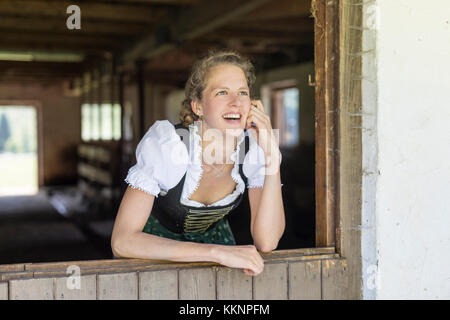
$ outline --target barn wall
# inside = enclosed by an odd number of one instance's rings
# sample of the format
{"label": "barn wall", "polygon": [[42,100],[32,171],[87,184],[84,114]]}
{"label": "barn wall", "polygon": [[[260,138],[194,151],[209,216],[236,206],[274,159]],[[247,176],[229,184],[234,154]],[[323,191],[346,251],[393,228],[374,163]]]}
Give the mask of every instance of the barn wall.
{"label": "barn wall", "polygon": [[124,259],[92,261],[6,265],[0,266],[0,298],[5,300],[48,299],[52,300],[75,299],[109,299],[127,299],[138,300],[155,299],[230,300],[275,299],[283,300],[330,299],[348,299],[348,281],[347,262],[334,253],[334,248],[318,248],[280,251],[265,255],[265,268],[263,273],[256,277],[247,276],[241,270],[224,267],[209,263],[169,263],[165,262],[133,259]]}
{"label": "barn wall", "polygon": [[0,84],[0,100],[7,101],[36,101],[40,106],[41,115],[40,115],[43,143],[41,149],[43,153],[40,158],[43,162],[43,185],[49,185],[71,183],[76,182],[76,147],[81,139],[81,122],[80,97],[67,96],[62,83],[59,81],[54,83],[50,82],[45,84],[24,82],[23,84],[19,83],[4,83]]}
{"label": "barn wall", "polygon": [[[450,14],[448,1],[438,0],[427,2],[416,0],[389,1],[369,2],[365,18],[376,22],[371,27],[377,29],[372,41],[372,49],[376,49],[374,62],[377,66],[363,75],[365,79],[374,83],[376,87],[364,88],[366,95],[376,92],[376,121],[367,122],[366,132],[375,135],[377,146],[377,171],[366,173],[376,177],[376,195],[368,199],[363,211],[373,223],[371,228],[362,230],[373,234],[363,240],[363,246],[373,251],[363,252],[363,258],[375,263],[365,280],[366,285],[376,285],[376,299],[450,299],[450,241],[448,227],[450,223],[450,208],[448,197],[450,170],[449,162],[450,156],[448,122],[450,115],[448,91],[449,83],[447,70],[450,66],[449,58],[450,46],[448,39],[450,28]],[[373,225],[377,231],[374,237]],[[365,144],[374,142],[368,139]],[[370,210],[376,214],[367,214]]]}
{"label": "barn wall", "polygon": [[314,126],[315,122],[314,118],[315,108],[315,92],[314,87],[308,84],[308,75],[314,76],[314,62],[308,62],[279,68],[258,74],[254,86],[253,90],[256,97],[262,100],[262,101],[267,113],[270,114],[271,105],[270,98],[270,90],[265,90],[264,88],[271,85],[281,84],[286,81],[293,80],[297,89],[299,90],[299,97],[300,101],[299,106],[300,110],[299,117],[299,131],[300,144],[310,145],[314,145],[315,141],[315,131]]}
{"label": "barn wall", "polygon": [[[167,119],[167,97],[174,88],[153,84],[155,83],[145,82],[144,88],[144,102],[145,106],[144,115],[144,130],[143,134],[158,120],[163,120]],[[124,112],[131,112],[133,127],[133,140],[135,145],[137,145],[142,137],[139,133],[139,121],[140,117],[139,102],[139,89],[138,84],[134,81],[129,81],[124,86],[124,107],[128,110]],[[174,108],[178,113],[181,107],[182,106],[175,106]]]}

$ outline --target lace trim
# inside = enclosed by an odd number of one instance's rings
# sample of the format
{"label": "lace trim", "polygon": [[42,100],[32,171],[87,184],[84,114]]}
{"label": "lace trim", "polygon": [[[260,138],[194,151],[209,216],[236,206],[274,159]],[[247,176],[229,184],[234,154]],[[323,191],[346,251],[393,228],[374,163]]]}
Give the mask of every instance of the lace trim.
{"label": "lace trim", "polygon": [[238,156],[240,152],[240,148],[241,144],[245,137],[245,132],[243,132],[238,138],[236,150],[232,153],[230,157],[234,162],[234,166],[232,170],[231,175],[232,179],[237,183],[236,190],[231,194],[235,194],[237,192],[241,193],[244,191],[245,187],[244,182],[241,177],[239,173],[239,162],[238,164],[239,159],[237,159]]}
{"label": "lace trim", "polygon": [[263,185],[256,185],[252,184],[252,185],[249,184],[247,188],[263,188],[264,187],[264,183]]}
{"label": "lace trim", "polygon": [[[263,185],[258,185],[252,184],[254,185],[250,185],[246,188],[263,188],[264,187],[264,183]],[[283,187],[283,184],[281,184],[280,187]]]}
{"label": "lace trim", "polygon": [[196,186],[191,190],[186,192],[183,196],[183,200],[189,200],[190,196],[198,189],[203,173],[203,170],[201,164],[201,159],[202,149],[201,138],[198,132],[198,126],[194,124],[189,125],[190,133],[190,143],[195,145],[193,149],[194,151],[193,157],[192,168],[188,169],[186,176],[186,179],[193,182],[192,185]]}
{"label": "lace trim", "polygon": [[159,188],[152,185],[152,182],[148,181],[148,179],[141,174],[140,175],[138,171],[135,167],[131,167],[133,168],[130,168],[127,176],[124,180],[131,188],[140,190],[148,194],[153,195],[157,198],[160,191]]}

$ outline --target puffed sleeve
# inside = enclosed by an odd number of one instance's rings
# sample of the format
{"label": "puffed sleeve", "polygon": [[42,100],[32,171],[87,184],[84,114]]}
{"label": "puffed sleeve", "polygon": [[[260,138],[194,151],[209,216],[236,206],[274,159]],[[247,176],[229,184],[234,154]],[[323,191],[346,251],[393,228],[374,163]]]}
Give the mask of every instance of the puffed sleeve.
{"label": "puffed sleeve", "polygon": [[183,176],[187,169],[189,157],[186,147],[175,130],[175,127],[166,119],[161,121],[156,121],[149,129],[139,143],[136,150],[136,164],[129,169],[125,182],[131,187],[153,195],[157,197],[159,193],[164,194],[170,189],[177,185]]}
{"label": "puffed sleeve", "polygon": [[[252,134],[249,134],[249,141],[250,143],[248,152],[244,158],[243,167],[243,171],[246,176],[248,180],[248,188],[261,188],[264,186],[265,174],[265,155],[263,150],[258,144]],[[280,153],[280,165],[282,157],[281,152]],[[283,184],[280,185],[283,186]]]}

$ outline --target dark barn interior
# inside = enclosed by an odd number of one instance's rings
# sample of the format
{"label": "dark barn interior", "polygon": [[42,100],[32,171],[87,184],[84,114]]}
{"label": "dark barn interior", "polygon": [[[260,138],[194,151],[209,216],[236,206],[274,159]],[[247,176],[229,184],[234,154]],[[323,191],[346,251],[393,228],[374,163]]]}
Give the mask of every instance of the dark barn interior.
{"label": "dark barn interior", "polygon": [[[167,120],[177,124],[184,92],[184,85],[193,62],[211,49],[233,49],[252,59],[258,76],[251,95],[261,99],[272,120],[272,127],[280,130],[280,149],[282,153],[281,176],[287,229],[277,249],[315,247],[315,201],[314,184],[315,149],[314,88],[310,76],[314,75],[314,20],[310,0],[230,0],[226,1],[184,0],[1,0],[0,5],[0,112],[24,106],[32,107],[36,115],[36,176],[37,194],[24,194],[7,187],[20,182],[6,180],[9,172],[25,172],[17,160],[4,166],[1,159],[19,153],[0,149],[0,179],[6,181],[0,188],[6,190],[0,197],[0,264],[14,263],[106,259],[111,258],[110,237],[116,213],[126,186],[124,179],[128,170],[135,162],[136,146],[149,127],[157,120]],[[247,193],[242,206],[228,217],[239,245],[251,243]],[[11,127],[18,123],[10,120]]]}

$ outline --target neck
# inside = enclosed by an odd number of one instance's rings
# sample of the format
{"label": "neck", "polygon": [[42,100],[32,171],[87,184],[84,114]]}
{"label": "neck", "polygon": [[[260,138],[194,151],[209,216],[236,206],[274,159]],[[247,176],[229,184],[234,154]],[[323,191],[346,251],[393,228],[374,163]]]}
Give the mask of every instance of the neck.
{"label": "neck", "polygon": [[220,132],[216,130],[209,132],[205,124],[203,124],[202,129],[201,135],[202,139],[202,159],[204,163],[209,164],[217,164],[221,165],[226,164],[232,164],[233,162],[230,158],[231,154],[236,150],[237,144],[237,137],[228,135],[228,137],[224,132]]}

